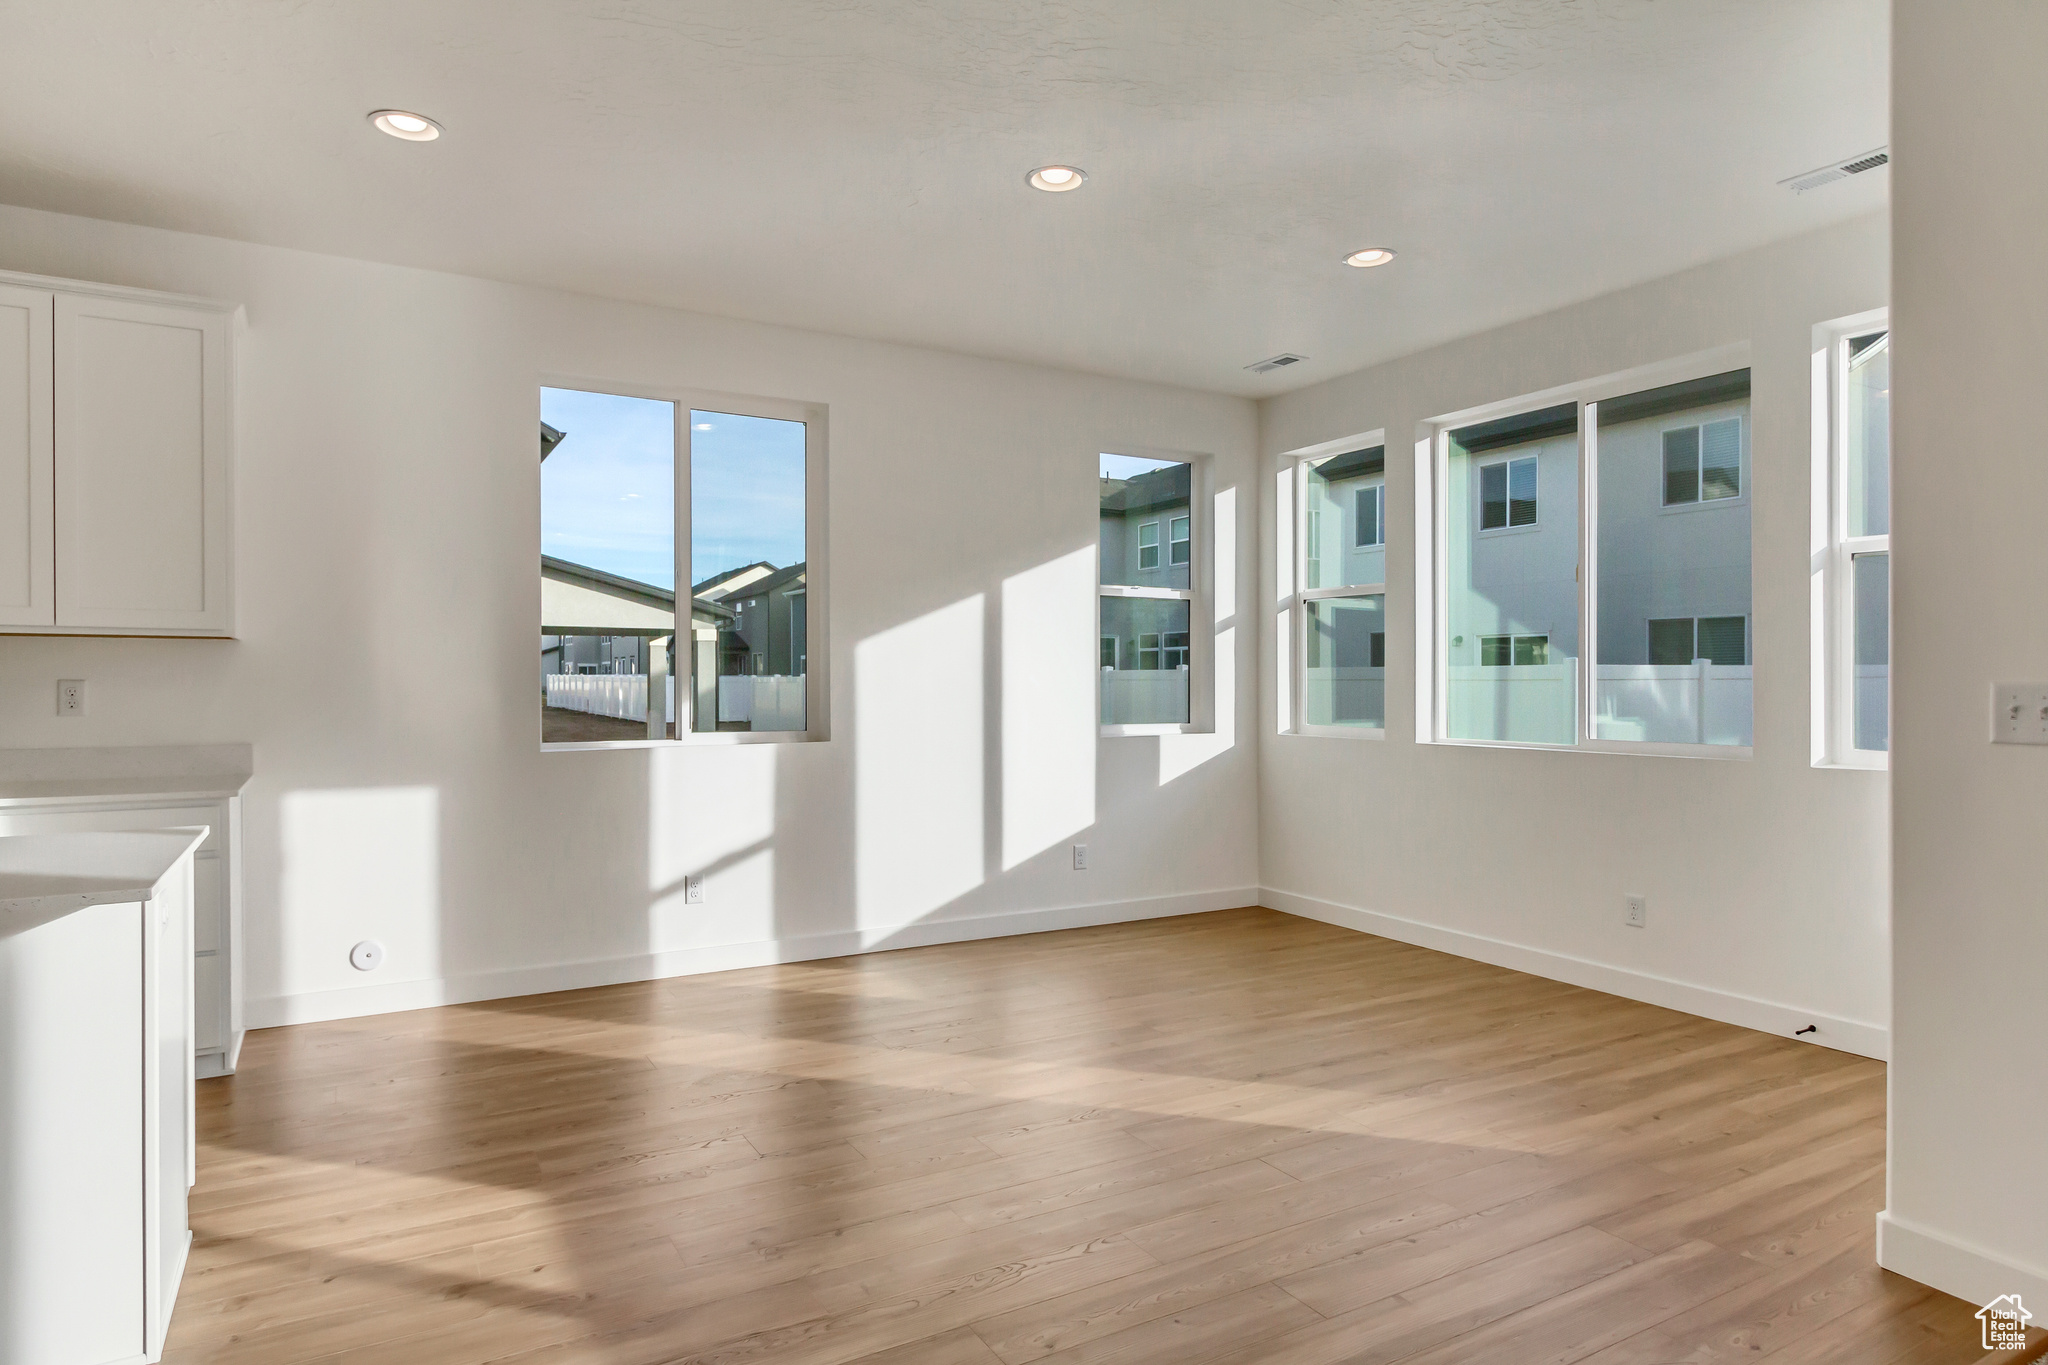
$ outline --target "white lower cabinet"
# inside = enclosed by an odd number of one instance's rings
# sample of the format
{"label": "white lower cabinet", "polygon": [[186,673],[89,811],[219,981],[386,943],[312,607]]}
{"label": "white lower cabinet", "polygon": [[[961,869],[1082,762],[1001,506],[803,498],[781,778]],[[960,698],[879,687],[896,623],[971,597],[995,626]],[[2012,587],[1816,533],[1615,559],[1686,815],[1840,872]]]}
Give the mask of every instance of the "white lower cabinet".
{"label": "white lower cabinet", "polygon": [[193,1043],[197,1076],[203,1078],[232,1073],[241,1038],[235,923],[240,812],[239,797],[227,796],[202,803],[125,800],[85,802],[7,802],[0,806],[0,836],[205,826],[209,832],[194,857],[193,949],[194,953]]}
{"label": "white lower cabinet", "polygon": [[188,1195],[194,1179],[194,1082],[191,1045],[193,832],[157,831],[0,839],[0,1090],[10,1101],[0,1105],[0,1365],[142,1365],[159,1360],[190,1243]]}

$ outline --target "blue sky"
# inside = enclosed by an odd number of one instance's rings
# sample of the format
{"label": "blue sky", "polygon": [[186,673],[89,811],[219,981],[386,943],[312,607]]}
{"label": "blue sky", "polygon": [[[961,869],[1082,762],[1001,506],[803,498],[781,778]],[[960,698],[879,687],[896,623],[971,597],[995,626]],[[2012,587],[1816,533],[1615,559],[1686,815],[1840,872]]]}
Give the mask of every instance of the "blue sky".
{"label": "blue sky", "polygon": [[1182,462],[1104,453],[1100,455],[1100,476],[1126,480],[1142,474],[1169,467]]}
{"label": "blue sky", "polygon": [[[542,419],[568,435],[542,465],[542,549],[545,554],[665,588],[674,587],[674,406],[669,402],[543,387]],[[691,413],[693,520],[692,581],[701,581],[720,570],[763,560],[785,567],[803,557],[803,424],[707,412]]]}

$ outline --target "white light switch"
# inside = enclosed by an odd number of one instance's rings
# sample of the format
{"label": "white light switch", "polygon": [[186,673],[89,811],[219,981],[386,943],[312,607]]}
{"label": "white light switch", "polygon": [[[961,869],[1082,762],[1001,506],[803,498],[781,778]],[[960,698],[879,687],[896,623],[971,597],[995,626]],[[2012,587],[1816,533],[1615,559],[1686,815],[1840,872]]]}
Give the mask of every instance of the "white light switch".
{"label": "white light switch", "polygon": [[1992,743],[2048,745],[2048,683],[1994,683],[1992,690]]}

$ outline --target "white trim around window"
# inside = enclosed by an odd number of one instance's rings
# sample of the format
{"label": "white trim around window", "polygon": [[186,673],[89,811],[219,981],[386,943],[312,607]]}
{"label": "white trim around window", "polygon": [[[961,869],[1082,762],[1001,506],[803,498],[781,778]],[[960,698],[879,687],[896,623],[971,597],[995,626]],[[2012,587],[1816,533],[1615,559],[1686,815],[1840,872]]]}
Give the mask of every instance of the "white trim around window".
{"label": "white trim around window", "polygon": [[[1279,579],[1278,608],[1279,733],[1292,736],[1376,740],[1385,739],[1386,591],[1383,556],[1380,582],[1308,588],[1312,536],[1321,533],[1320,520],[1308,494],[1311,469],[1342,456],[1380,448],[1382,464],[1376,483],[1355,490],[1351,503],[1353,522],[1350,533],[1331,536],[1340,548],[1340,560],[1356,552],[1386,551],[1385,431],[1380,429],[1291,451],[1283,455],[1276,488],[1276,567]],[[1383,624],[1377,644],[1380,697],[1380,723],[1332,724],[1310,722],[1308,648],[1316,602],[1379,598]],[[1372,493],[1378,522],[1375,541],[1360,542],[1357,516],[1361,494]],[[1343,502],[1334,504],[1341,516]]]}
{"label": "white trim around window", "polygon": [[[1451,738],[1448,732],[1448,685],[1450,677],[1449,560],[1450,433],[1477,424],[1570,404],[1577,408],[1578,550],[1578,633],[1581,655],[1595,642],[1598,619],[1598,407],[1600,402],[1750,367],[1749,344],[1737,343],[1697,354],[1450,413],[1417,426],[1417,609],[1414,638],[1418,661],[1417,742],[1440,745],[1735,760],[1753,758],[1754,746],[1597,738],[1598,670],[1580,665],[1574,675],[1575,742]],[[1532,528],[1518,525],[1479,531],[1478,480],[1474,478],[1469,501],[1462,501],[1455,513],[1472,518],[1474,539],[1520,533]],[[1732,500],[1747,503],[1750,465],[1745,446],[1741,498]],[[1536,525],[1546,522],[1539,502]]]}
{"label": "white trim around window", "polygon": [[[1187,601],[1189,605],[1189,632],[1185,642],[1160,641],[1161,656],[1184,659],[1189,675],[1189,721],[1182,723],[1101,723],[1103,667],[1096,668],[1098,733],[1105,738],[1153,735],[1213,733],[1215,726],[1215,549],[1213,462],[1210,455],[1121,445],[1102,449],[1100,454],[1189,465],[1189,506],[1185,519],[1189,587],[1185,589],[1103,583],[1098,539],[1097,606],[1098,666],[1102,657],[1101,643],[1114,637],[1101,635],[1101,601],[1113,597]],[[1171,516],[1139,525],[1164,530],[1158,541],[1162,572],[1179,566],[1170,561],[1173,525],[1184,518]]]}
{"label": "white trim around window", "polygon": [[690,493],[692,411],[702,411],[801,423],[804,427],[805,568],[803,589],[806,634],[804,699],[806,728],[801,731],[693,731],[687,721],[695,701],[687,682],[691,675],[684,650],[677,649],[676,689],[678,738],[542,743],[542,752],[805,742],[822,742],[830,739],[828,483],[828,407],[823,404],[695,389],[639,386],[583,376],[538,375],[534,391],[537,409],[542,389],[564,389],[674,403],[675,574],[679,624],[688,618],[682,600],[690,585],[692,523]]}
{"label": "white trim around window", "polygon": [[[1815,767],[1884,771],[1888,768],[1888,748],[1860,747],[1858,718],[1859,689],[1865,706],[1888,705],[1889,666],[1863,667],[1857,657],[1857,561],[1881,558],[1889,581],[1889,529],[1883,534],[1852,534],[1849,401],[1853,342],[1880,335],[1865,351],[1889,355],[1888,309],[1876,309],[1815,327],[1812,357],[1812,482],[1810,527],[1811,761]],[[1879,723],[1888,747],[1888,716]],[[1882,613],[1889,635],[1889,600]]]}

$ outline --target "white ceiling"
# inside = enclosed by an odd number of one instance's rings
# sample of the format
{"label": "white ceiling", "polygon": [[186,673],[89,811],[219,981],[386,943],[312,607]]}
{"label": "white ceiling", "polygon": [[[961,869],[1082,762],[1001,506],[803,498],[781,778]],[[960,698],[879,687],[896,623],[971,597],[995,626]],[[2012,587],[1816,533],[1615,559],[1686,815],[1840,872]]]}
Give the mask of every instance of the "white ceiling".
{"label": "white ceiling", "polygon": [[[1887,141],[1887,0],[444,0],[0,0],[0,201],[1236,393],[1280,391],[1883,206],[1888,171],[1796,197],[1773,182]],[[408,144],[375,132],[363,116],[388,105],[424,112],[447,126],[440,142]],[[1024,172],[1052,160],[1085,166],[1092,180],[1068,195],[1027,190]],[[1398,262],[1373,271],[1342,267],[1342,255],[1369,243],[1396,247]],[[1283,349],[1312,359],[1263,379],[1241,367]]]}

